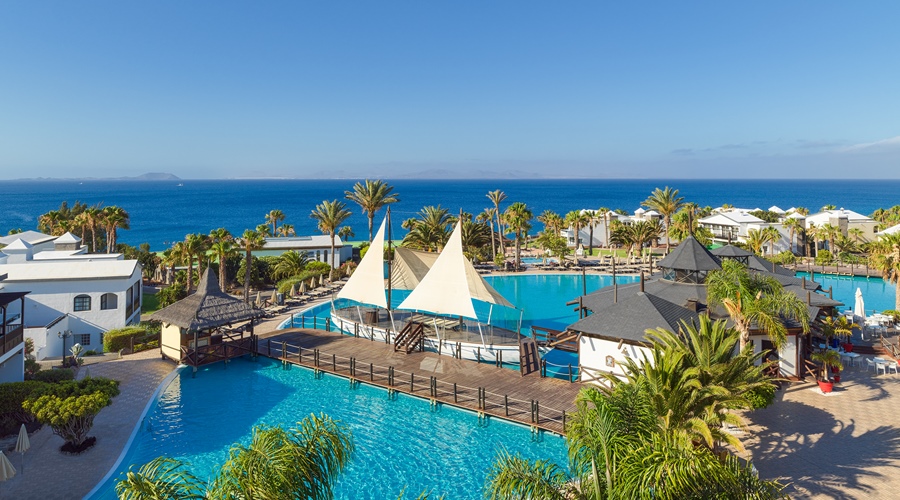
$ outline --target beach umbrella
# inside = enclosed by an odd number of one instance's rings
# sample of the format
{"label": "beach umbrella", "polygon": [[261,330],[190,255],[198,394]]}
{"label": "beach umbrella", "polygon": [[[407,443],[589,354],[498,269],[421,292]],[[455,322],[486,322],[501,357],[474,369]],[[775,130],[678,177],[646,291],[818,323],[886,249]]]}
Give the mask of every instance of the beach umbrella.
{"label": "beach umbrella", "polygon": [[315,277],[311,277],[309,280],[309,288],[312,289],[316,287],[316,281]]}
{"label": "beach umbrella", "polygon": [[22,471],[24,475],[24,454],[30,447],[30,442],[28,437],[27,430],[25,424],[22,424],[19,432],[15,448],[14,450],[22,455]]}
{"label": "beach umbrella", "polygon": [[308,287],[306,281],[302,281],[300,285],[300,292],[301,294],[305,294],[308,290]]}
{"label": "beach umbrella", "polygon": [[293,283],[291,288],[290,291],[290,295],[292,298],[297,296],[297,287],[296,283]]}
{"label": "beach umbrella", "polygon": [[0,482],[5,481],[13,477],[16,473],[15,469],[5,455],[0,450]]}
{"label": "beach umbrella", "polygon": [[261,293],[262,292],[258,291],[255,303],[257,307],[261,307],[262,303]]}
{"label": "beach umbrella", "polygon": [[864,328],[866,319],[864,301],[862,293],[860,288],[858,286],[855,296],[855,301],[853,313],[854,313],[854,319],[859,322],[860,328]]}
{"label": "beach umbrella", "polygon": [[272,294],[270,298],[270,303],[271,305],[275,305],[277,302],[277,290],[275,289],[273,289]]}
{"label": "beach umbrella", "polygon": [[319,276],[318,286],[324,286],[325,282],[325,275],[323,274]]}

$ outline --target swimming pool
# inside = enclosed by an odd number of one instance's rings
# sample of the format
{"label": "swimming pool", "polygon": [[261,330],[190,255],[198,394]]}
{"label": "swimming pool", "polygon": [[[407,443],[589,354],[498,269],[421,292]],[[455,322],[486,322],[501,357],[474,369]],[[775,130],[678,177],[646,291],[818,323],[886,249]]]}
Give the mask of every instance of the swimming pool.
{"label": "swimming pool", "polygon": [[[855,303],[855,294],[858,287],[862,291],[867,315],[876,312],[894,309],[896,288],[893,284],[886,282],[881,278],[873,277],[847,276],[815,273],[814,280],[822,285],[823,289],[827,291],[829,287],[832,287],[833,298],[845,304],[841,310],[852,309]],[[797,277],[809,277],[808,273],[798,272]]]}
{"label": "swimming pool", "polygon": [[[317,378],[311,370],[295,367],[285,370],[279,362],[260,357],[256,362],[242,357],[227,365],[216,364],[200,370],[194,379],[186,369],[166,387],[145,419],[115,478],[131,464],[142,464],[164,454],[191,462],[193,473],[205,478],[227,459],[228,449],[235,442],[249,443],[251,427],[258,424],[290,426],[311,413],[324,412],[348,425],[352,431],[356,449],[350,464],[337,483],[335,499],[379,498],[394,499],[405,488],[410,499],[427,489],[450,498],[482,498],[482,489],[487,472],[498,450],[505,449],[530,459],[543,458],[566,464],[566,450],[564,438],[544,432],[535,437],[527,427],[491,418],[485,427],[479,426],[476,414],[444,405],[433,409],[428,401],[401,394],[389,398],[386,390],[362,384],[351,389],[347,379],[324,374]],[[116,499],[112,479],[104,484],[93,500]]]}

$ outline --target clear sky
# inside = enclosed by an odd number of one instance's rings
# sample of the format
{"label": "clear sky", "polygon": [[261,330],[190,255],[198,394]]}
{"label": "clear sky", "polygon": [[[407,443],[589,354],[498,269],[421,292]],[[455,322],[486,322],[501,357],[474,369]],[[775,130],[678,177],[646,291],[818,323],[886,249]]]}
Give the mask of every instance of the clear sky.
{"label": "clear sky", "polygon": [[33,1],[0,1],[0,178],[38,177],[125,176],[167,171],[184,178],[267,176],[306,177],[404,177],[410,175],[600,177],[833,177],[900,178],[900,1],[774,1],[425,1],[421,0],[211,1]]}

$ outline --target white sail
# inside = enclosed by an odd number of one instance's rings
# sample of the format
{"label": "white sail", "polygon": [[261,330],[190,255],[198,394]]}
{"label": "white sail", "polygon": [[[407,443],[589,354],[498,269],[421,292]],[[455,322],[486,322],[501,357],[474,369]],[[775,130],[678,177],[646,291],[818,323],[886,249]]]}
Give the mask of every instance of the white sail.
{"label": "white sail", "polygon": [[462,247],[460,221],[455,228],[446,245],[429,271],[408,297],[400,304],[399,309],[422,311],[438,314],[464,317],[477,320],[473,299],[510,307],[514,307],[488,284],[477,272],[465,256]]}
{"label": "white sail", "polygon": [[385,276],[383,252],[384,246],[384,237],[386,222],[385,218],[369,247],[368,251],[348,281],[336,296],[340,298],[348,299],[382,308],[387,308],[387,303],[385,291]]}

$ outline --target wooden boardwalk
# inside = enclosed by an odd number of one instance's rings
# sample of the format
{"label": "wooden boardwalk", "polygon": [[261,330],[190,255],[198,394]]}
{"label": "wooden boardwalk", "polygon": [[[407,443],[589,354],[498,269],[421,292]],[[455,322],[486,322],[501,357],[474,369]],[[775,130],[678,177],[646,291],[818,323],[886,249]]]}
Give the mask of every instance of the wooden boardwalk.
{"label": "wooden boardwalk", "polygon": [[272,358],[352,378],[361,382],[378,386],[478,412],[482,415],[499,417],[563,435],[566,418],[575,410],[575,398],[582,384],[547,378],[542,378],[536,373],[523,377],[518,371],[431,352],[416,352],[409,354],[394,351],[394,345],[320,330],[302,329],[288,329],[262,335],[259,344],[259,353]]}

